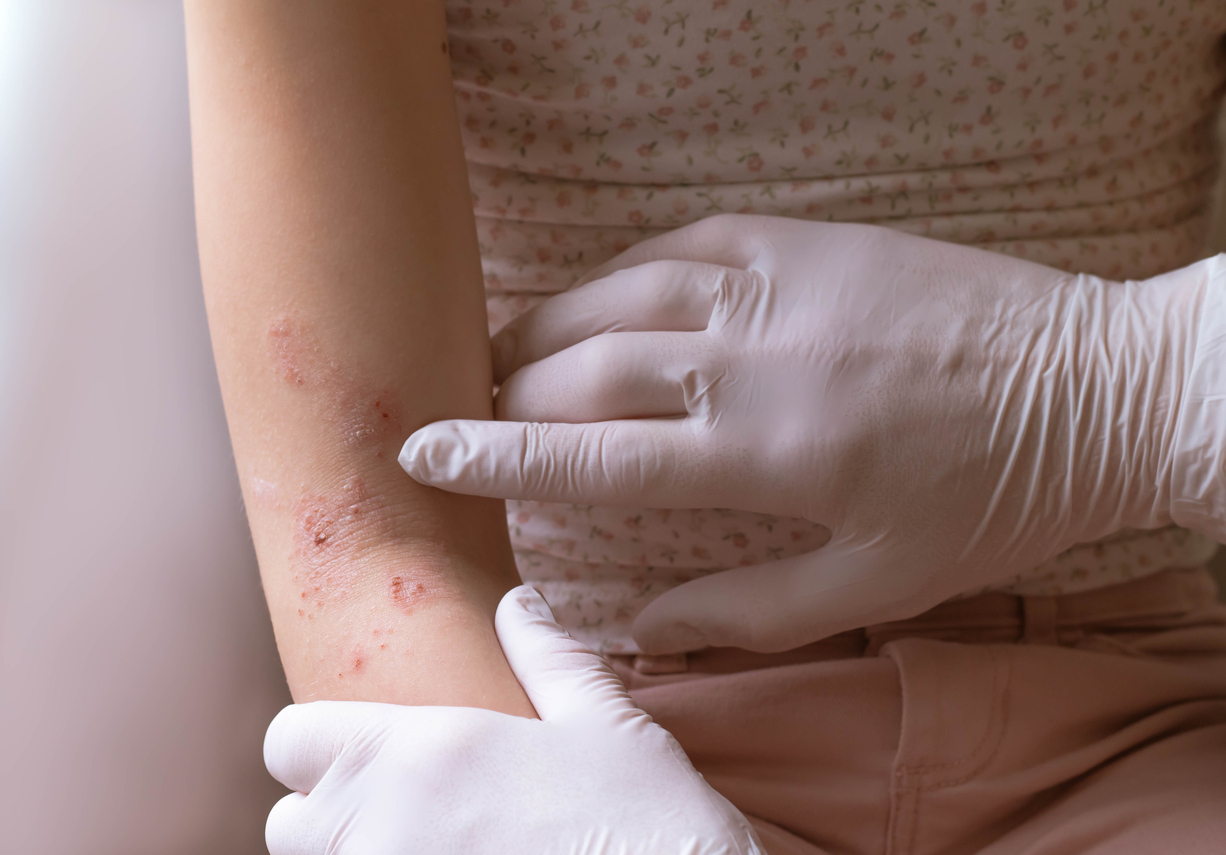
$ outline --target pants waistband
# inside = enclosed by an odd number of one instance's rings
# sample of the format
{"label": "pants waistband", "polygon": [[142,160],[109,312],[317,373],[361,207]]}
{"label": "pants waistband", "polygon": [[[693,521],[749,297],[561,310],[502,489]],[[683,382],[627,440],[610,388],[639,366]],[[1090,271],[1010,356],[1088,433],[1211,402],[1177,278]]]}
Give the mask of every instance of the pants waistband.
{"label": "pants waistband", "polygon": [[686,672],[723,673],[819,660],[875,656],[885,644],[898,639],[913,637],[974,643],[1011,643],[1061,645],[1073,645],[1090,634],[1118,632],[1148,632],[1198,623],[1226,623],[1226,609],[1217,600],[1217,586],[1211,574],[1203,567],[1169,569],[1129,582],[1077,593],[1047,597],[1026,597],[996,592],[945,602],[914,618],[869,626],[782,653],[762,654],[727,647],[669,656],[634,656],[634,669],[643,674],[665,674]]}

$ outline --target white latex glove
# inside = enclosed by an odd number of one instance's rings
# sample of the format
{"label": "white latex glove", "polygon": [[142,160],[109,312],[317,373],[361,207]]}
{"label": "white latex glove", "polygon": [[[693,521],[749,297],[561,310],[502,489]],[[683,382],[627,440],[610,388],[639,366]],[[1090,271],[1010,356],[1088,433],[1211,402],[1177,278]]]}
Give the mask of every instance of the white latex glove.
{"label": "white latex glove", "polygon": [[718,216],[641,243],[586,276],[579,286],[517,319],[494,340],[498,418],[516,422],[443,421],[422,428],[405,444],[400,463],[416,480],[449,490],[493,497],[647,507],[720,507],[806,518],[832,530],[830,543],[807,555],[698,578],[653,600],[635,622],[634,637],[643,650],[657,654],[725,644],[761,651],[785,650],[847,629],[912,616],[952,596],[1025,572],[1076,543],[1095,540],[1124,527],[1149,528],[1170,524],[1172,470],[1181,401],[1196,352],[1198,314],[1220,265],[1216,259],[1142,283],[1119,283],[1068,274],[1014,258],[874,227],[764,217]]}
{"label": "white latex glove", "polygon": [[507,659],[541,718],[527,719],[472,708],[416,707],[354,702],[320,702],[286,707],[270,725],[265,742],[265,760],[271,775],[296,792],[282,799],[269,815],[266,836],[271,855],[722,855],[763,855],[754,831],[737,809],[708,785],[670,734],[637,707],[607,663],[557,625],[547,604],[535,590],[523,585],[505,595],[496,614],[496,629]]}

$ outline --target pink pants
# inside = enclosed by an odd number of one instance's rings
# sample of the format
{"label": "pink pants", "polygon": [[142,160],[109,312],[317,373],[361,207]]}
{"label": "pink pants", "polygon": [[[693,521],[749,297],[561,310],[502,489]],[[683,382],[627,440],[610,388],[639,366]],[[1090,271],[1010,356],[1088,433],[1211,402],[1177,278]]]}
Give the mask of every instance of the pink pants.
{"label": "pink pants", "polygon": [[835,853],[1049,855],[1081,853],[1201,855],[1226,853],[1226,608],[1216,602],[1214,582],[1204,569],[1181,569],[1098,591],[1053,598],[1022,598],[996,593],[945,604],[913,620],[872,627],[782,654],[764,655],[729,649],[693,653],[668,674],[643,674],[663,663],[613,656],[613,663],[642,707],[675,735],[706,779],[753,820],[770,855]]}

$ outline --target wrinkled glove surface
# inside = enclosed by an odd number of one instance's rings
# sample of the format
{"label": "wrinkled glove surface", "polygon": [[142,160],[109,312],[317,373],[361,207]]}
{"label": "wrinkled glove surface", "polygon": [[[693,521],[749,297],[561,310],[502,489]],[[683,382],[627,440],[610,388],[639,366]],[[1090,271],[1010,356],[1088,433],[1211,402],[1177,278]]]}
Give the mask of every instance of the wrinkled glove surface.
{"label": "wrinkled glove surface", "polygon": [[1181,401],[1196,350],[1198,314],[1217,259],[1138,284],[1074,275],[1006,256],[864,225],[814,223],[774,217],[718,216],[645,241],[589,274],[578,286],[517,319],[493,339],[499,422],[443,421],[424,427],[406,442],[400,463],[419,481],[454,491],[505,498],[647,507],[719,507],[807,518],[832,531],[828,545],[806,555],[702,577],[660,596],[638,617],[633,634],[643,650],[658,654],[726,644],[761,651],[789,649],[847,629],[911,616],[957,594],[1023,573],[1071,546],[1129,527],[1150,528],[1170,524],[1172,465]]}

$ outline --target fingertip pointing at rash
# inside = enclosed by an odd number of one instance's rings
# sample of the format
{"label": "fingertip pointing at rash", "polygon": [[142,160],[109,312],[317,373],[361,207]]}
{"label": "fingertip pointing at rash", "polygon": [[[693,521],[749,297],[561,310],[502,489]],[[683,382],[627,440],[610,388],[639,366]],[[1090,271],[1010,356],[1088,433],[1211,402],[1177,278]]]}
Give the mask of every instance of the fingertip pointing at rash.
{"label": "fingertip pointing at rash", "polygon": [[459,481],[464,461],[467,457],[466,446],[459,424],[452,422],[436,422],[420,429],[410,436],[403,446],[398,459],[401,466],[413,479],[427,486],[445,487]]}

